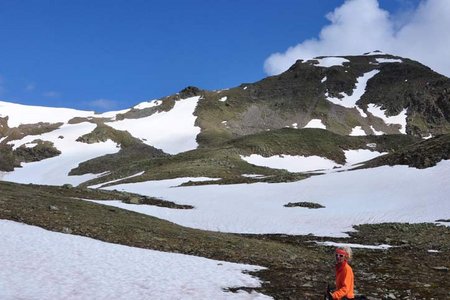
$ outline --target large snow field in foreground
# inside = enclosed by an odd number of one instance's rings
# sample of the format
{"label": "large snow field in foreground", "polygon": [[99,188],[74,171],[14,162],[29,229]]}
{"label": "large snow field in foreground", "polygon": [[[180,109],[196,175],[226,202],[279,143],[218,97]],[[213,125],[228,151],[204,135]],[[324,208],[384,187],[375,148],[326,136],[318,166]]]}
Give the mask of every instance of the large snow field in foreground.
{"label": "large snow field in foreground", "polygon": [[[153,206],[125,204],[119,201],[97,201],[101,203],[116,206],[165,219],[184,226],[208,230],[239,233],[279,233],[304,235],[311,233],[318,236],[333,236],[340,237],[347,236],[345,232],[353,230],[351,226],[359,224],[390,222],[433,222],[438,219],[449,218],[450,204],[448,197],[450,193],[450,160],[439,162],[435,167],[424,169],[417,169],[404,166],[382,167],[353,171],[338,172],[315,176],[301,181],[288,183],[266,183],[180,187],[174,187],[193,178],[184,178],[117,185],[105,188],[111,190],[115,189],[158,197],[181,204],[189,204],[196,208],[189,210],[179,210]],[[320,203],[326,208],[312,209],[297,207],[286,208],[283,204],[303,201]]]}
{"label": "large snow field in foreground", "polygon": [[99,300],[104,299],[214,299],[271,299],[263,294],[242,292],[236,293],[223,292],[223,288],[240,286],[255,287],[260,285],[259,280],[241,272],[261,269],[260,267],[212,260],[199,257],[149,250],[108,243],[84,237],[53,232],[37,227],[0,219],[0,260],[2,264],[0,271],[0,300],[25,299],[29,300],[38,299],[95,299]]}

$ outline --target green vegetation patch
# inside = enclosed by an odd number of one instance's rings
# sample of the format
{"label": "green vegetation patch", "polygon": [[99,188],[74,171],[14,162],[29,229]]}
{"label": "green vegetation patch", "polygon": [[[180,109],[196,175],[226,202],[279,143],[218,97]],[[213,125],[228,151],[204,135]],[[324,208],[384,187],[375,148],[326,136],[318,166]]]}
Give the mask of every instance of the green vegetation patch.
{"label": "green vegetation patch", "polygon": [[117,130],[104,124],[98,124],[96,128],[90,133],[77,138],[77,141],[87,143],[93,143],[104,142],[109,139],[115,142],[121,146],[119,153],[109,154],[86,161],[79,164],[77,168],[71,170],[69,175],[81,175],[89,173],[99,174],[103,172],[110,171],[129,165],[131,163],[136,163],[142,160],[170,156],[161,150],[145,144],[140,140],[134,137],[126,131]]}
{"label": "green vegetation patch", "polygon": [[[245,155],[258,154],[267,157],[278,155],[297,155],[310,156],[315,155],[327,158],[341,164],[345,164],[345,156],[343,150],[358,149],[367,149],[379,151],[389,151],[393,149],[398,149],[406,145],[414,143],[418,139],[413,137],[404,135],[384,136],[349,136],[339,135],[326,130],[318,129],[294,129],[287,128],[283,129],[256,134],[238,138],[227,143],[238,149]],[[370,148],[367,143],[376,143],[375,148]]]}
{"label": "green vegetation patch", "polygon": [[421,169],[435,166],[440,161],[450,159],[450,134],[445,134],[421,141],[405,147],[386,155],[373,159],[360,168],[368,168],[386,165],[406,165]]}

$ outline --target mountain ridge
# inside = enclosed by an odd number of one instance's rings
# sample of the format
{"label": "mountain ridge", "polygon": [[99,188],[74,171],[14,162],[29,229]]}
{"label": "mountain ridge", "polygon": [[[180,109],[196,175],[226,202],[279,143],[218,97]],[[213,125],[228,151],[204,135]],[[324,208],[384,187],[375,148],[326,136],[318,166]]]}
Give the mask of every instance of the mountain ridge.
{"label": "mountain ridge", "polygon": [[[245,83],[233,88],[215,91],[209,91],[190,86],[173,95],[148,102],[142,102],[127,110],[99,114],[83,111],[79,113],[70,109],[56,109],[61,113],[59,117],[52,116],[51,120],[64,122],[50,123],[19,124],[26,117],[6,114],[14,111],[14,104],[9,107],[4,101],[0,107],[0,170],[11,171],[27,160],[20,155],[19,147],[27,147],[28,156],[40,157],[37,153],[42,146],[35,149],[23,142],[28,138],[30,146],[32,136],[41,137],[62,128],[62,124],[73,125],[91,123],[96,128],[80,136],[71,144],[76,147],[80,141],[95,144],[112,140],[119,149],[118,153],[79,162],[80,166],[71,170],[70,175],[86,174],[79,171],[89,165],[97,165],[96,169],[89,168],[95,175],[109,169],[144,159],[175,155],[188,150],[221,148],[226,144],[242,137],[289,128],[300,135],[303,127],[321,128],[341,136],[399,135],[404,134],[421,138],[450,133],[450,79],[413,60],[377,52],[365,55],[343,56],[323,56],[308,60],[299,60],[282,74],[268,77],[253,83]],[[261,139],[261,147],[268,149],[259,154],[292,154],[296,151],[279,149],[275,151]],[[327,154],[340,164],[345,161],[342,154]],[[43,138],[41,142],[47,145],[57,142]],[[40,120],[35,113],[30,120]],[[173,148],[174,143],[185,146]],[[10,128],[9,123],[20,126]],[[35,112],[31,106],[27,111]],[[4,114],[2,107],[8,108]]]}

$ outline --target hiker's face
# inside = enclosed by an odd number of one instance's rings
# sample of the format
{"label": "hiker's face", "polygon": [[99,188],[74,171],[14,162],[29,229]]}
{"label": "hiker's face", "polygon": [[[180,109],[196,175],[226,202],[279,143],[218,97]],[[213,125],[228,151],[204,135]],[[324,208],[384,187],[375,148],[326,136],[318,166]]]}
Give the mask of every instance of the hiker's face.
{"label": "hiker's face", "polygon": [[337,263],[341,263],[345,260],[345,256],[341,254],[336,253],[335,255],[336,261]]}

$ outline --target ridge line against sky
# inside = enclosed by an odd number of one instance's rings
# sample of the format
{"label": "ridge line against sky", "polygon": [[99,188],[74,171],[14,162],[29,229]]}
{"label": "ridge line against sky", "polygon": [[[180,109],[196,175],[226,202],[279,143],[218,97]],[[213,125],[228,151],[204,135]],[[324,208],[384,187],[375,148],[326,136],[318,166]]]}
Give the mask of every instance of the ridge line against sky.
{"label": "ridge line against sky", "polygon": [[450,62],[447,58],[450,41],[450,1],[444,0],[287,0],[276,2],[269,0],[247,0],[238,3],[224,0],[211,2],[204,0],[137,1],[103,0],[59,1],[52,0],[30,1],[0,0],[0,37],[4,44],[0,49],[0,100],[32,105],[66,107],[87,110],[105,111],[129,108],[140,102],[171,95],[190,85],[209,90],[229,88],[282,72],[298,59],[324,55],[356,55],[376,49],[417,60],[446,76],[450,76]]}

